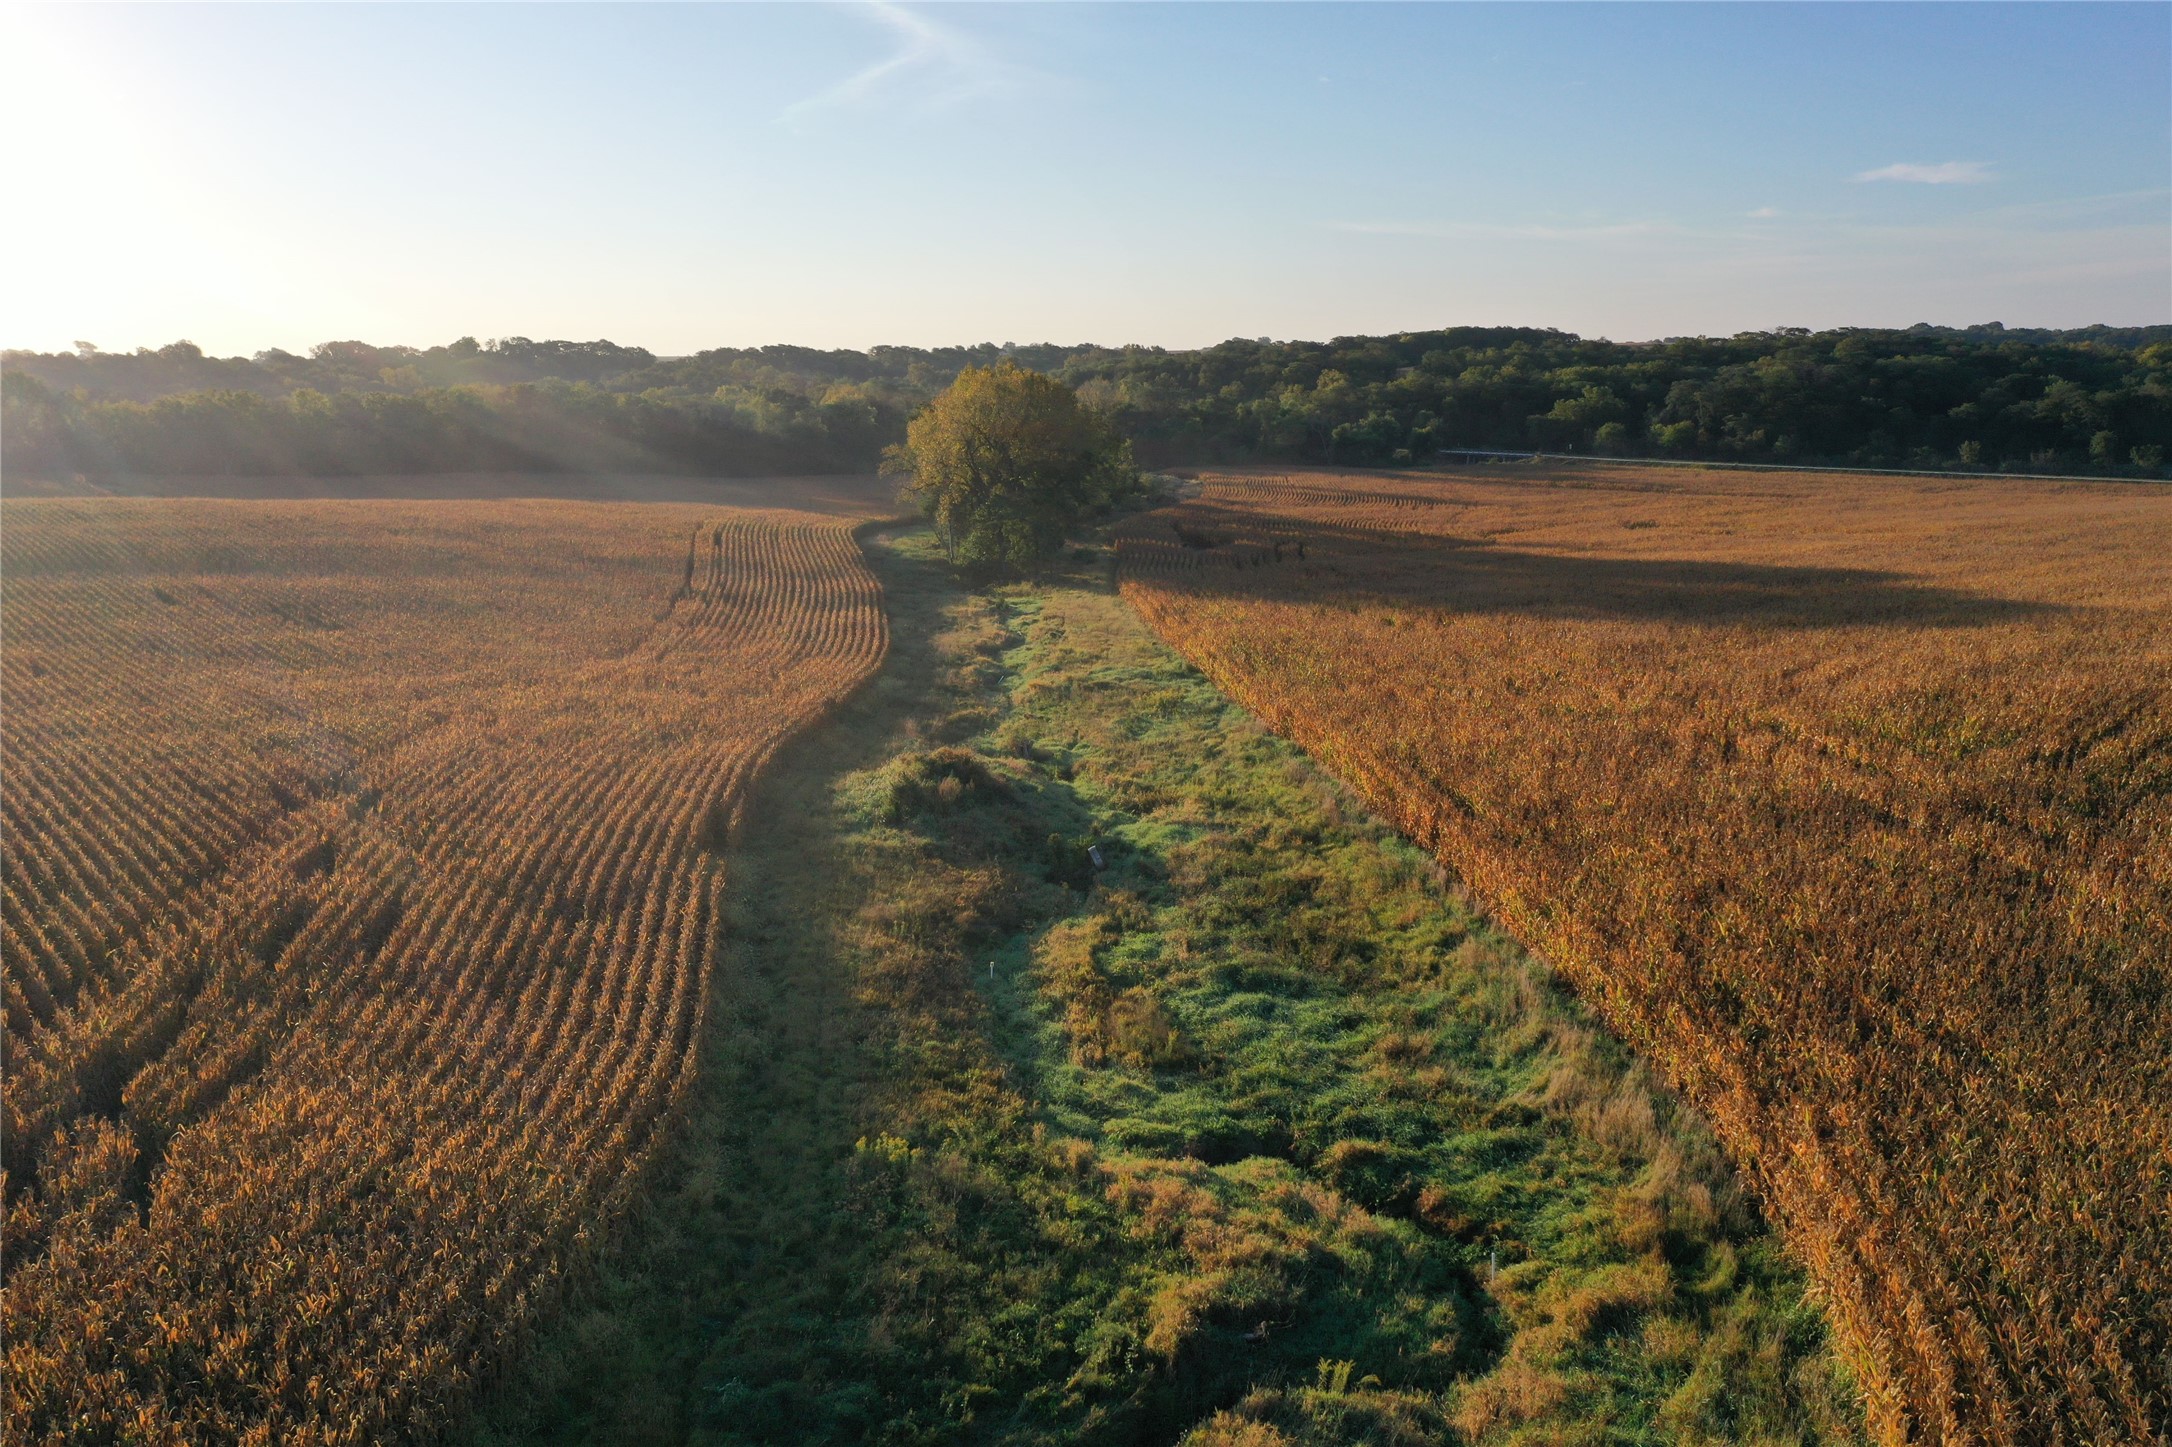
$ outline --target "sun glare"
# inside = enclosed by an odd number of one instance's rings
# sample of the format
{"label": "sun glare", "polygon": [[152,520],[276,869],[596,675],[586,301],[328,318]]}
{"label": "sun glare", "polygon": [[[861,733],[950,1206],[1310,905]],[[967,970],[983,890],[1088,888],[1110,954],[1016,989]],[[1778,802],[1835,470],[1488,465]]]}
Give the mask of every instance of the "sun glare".
{"label": "sun glare", "polygon": [[10,181],[15,222],[0,238],[0,274],[4,274],[9,345],[62,349],[79,339],[120,346],[185,336],[191,317],[230,314],[261,333],[274,333],[300,292],[274,250],[279,229],[260,225],[244,199],[223,193],[191,148],[217,148],[221,140],[181,124],[182,108],[78,17],[14,6],[0,31],[0,122],[11,136],[40,138],[13,150]]}

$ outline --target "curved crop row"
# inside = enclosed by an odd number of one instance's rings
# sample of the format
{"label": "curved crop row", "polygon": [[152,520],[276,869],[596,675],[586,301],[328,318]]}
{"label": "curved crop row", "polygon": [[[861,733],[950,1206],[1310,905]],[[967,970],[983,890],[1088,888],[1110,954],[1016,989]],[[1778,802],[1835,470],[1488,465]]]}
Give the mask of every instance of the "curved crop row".
{"label": "curved crop row", "polygon": [[[878,593],[845,520],[798,514],[567,504],[178,504],[11,502],[4,537],[4,874],[0,913],[7,951],[7,1437],[15,1442],[370,1441],[427,1433],[537,1320],[627,1199],[681,1097],[698,1037],[722,886],[715,855],[763,758],[873,671],[888,642]],[[707,567],[680,566],[689,535],[705,547]]]}

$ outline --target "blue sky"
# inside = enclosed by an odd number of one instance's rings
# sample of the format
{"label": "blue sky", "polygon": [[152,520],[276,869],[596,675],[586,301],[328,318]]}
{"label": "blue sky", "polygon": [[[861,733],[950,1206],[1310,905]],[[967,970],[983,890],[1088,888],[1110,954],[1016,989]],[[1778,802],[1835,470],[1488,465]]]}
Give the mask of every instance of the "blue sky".
{"label": "blue sky", "polygon": [[1539,324],[1625,339],[1793,325],[2164,323],[2172,315],[2172,5],[1936,4],[623,5],[14,7],[0,37],[0,104],[11,139],[9,224],[0,234],[0,343],[123,349],[186,337],[220,354],[348,337],[427,344],[464,334],[601,337],[673,354],[716,345],[1091,341],[1193,346],[1232,336],[1317,337],[1467,324]]}

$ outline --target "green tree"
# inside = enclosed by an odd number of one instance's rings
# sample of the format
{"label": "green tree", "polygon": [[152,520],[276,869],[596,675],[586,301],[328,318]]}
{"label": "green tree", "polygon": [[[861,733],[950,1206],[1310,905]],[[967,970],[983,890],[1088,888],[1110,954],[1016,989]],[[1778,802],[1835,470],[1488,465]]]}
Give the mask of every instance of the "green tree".
{"label": "green tree", "polygon": [[992,367],[969,366],[908,425],[906,442],[885,452],[885,471],[910,478],[909,490],[935,525],[952,560],[976,567],[1027,570],[1056,550],[1081,520],[1138,486],[1129,448],[1100,415],[1081,405],[1071,389],[1052,377],[1023,368],[1007,357]]}

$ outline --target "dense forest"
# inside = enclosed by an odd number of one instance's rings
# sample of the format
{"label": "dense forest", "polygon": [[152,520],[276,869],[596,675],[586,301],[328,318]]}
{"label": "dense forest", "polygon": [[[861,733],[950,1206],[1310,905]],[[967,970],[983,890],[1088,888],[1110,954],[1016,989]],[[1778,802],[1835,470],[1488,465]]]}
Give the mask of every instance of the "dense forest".
{"label": "dense forest", "polygon": [[673,359],[610,343],[467,338],[431,349],[331,341],[302,356],[280,351],[213,359],[189,342],[131,352],[5,353],[5,462],[17,474],[239,473],[243,474],[586,469],[744,474],[867,471],[914,413],[964,367],[1008,357],[1070,383],[1152,462],[1278,460],[1390,465],[1422,462],[1446,449],[1523,449],[1714,460],[2163,476],[2172,447],[2172,327],[2023,330],[1988,327],[1782,331],[1625,344],[1539,329],[1463,328],[1318,343],[1236,339],[1203,349],[1029,345],[822,351],[798,347],[724,348]]}

